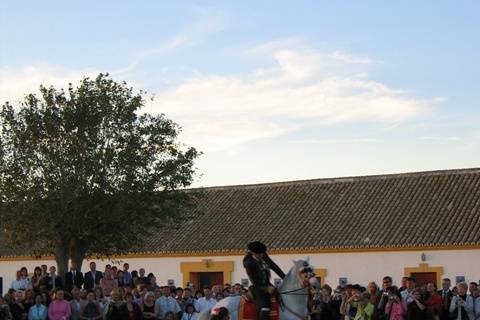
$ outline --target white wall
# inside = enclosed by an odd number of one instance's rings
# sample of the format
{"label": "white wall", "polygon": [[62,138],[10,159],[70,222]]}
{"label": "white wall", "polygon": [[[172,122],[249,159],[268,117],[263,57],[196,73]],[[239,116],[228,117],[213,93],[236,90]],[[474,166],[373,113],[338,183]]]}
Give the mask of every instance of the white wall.
{"label": "white wall", "polygon": [[[391,275],[394,279],[394,283],[398,284],[404,272],[404,267],[417,267],[421,262],[421,254],[426,253],[426,262],[431,266],[441,266],[445,269],[442,277],[448,277],[455,281],[455,277],[460,275],[465,276],[466,281],[480,281],[480,249],[474,250],[410,251],[388,252],[336,253],[310,254],[310,263],[317,268],[323,268],[328,269],[325,282],[333,286],[337,286],[339,277],[346,277],[350,283],[359,283],[365,285],[370,281],[375,281],[380,285],[383,275]],[[147,273],[153,272],[157,278],[158,284],[166,284],[168,279],[174,279],[176,285],[180,285],[182,281],[182,275],[180,271],[180,262],[200,261],[204,259],[211,259],[215,261],[234,260],[234,269],[232,275],[232,282],[237,282],[246,277],[242,264],[242,256],[222,256],[206,257],[176,257],[154,258],[140,258],[124,259],[120,262],[128,262],[131,270],[137,270],[141,267],[145,268]],[[3,277],[3,293],[8,290],[17,270],[24,265],[28,268],[29,272],[33,272],[34,267],[43,264],[52,265],[55,261],[35,260],[28,261],[0,261],[0,277]],[[272,255],[273,260],[286,272],[292,265],[291,259],[302,259],[305,255],[288,254],[290,255]],[[105,265],[112,262],[108,260],[96,260],[98,270],[103,270]],[[86,261],[83,266],[84,272],[88,270],[88,262]]]}

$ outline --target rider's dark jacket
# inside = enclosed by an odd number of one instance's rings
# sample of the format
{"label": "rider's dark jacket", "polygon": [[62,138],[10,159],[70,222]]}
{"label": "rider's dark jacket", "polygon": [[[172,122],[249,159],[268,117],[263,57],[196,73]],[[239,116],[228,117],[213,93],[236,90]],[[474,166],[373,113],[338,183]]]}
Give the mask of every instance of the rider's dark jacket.
{"label": "rider's dark jacket", "polygon": [[268,255],[264,253],[263,261],[259,261],[253,257],[253,256],[250,252],[245,255],[243,260],[243,264],[246,270],[248,276],[253,286],[257,289],[266,291],[271,284],[270,281],[270,269],[274,271],[280,278],[284,279],[285,275],[278,265],[274,263]]}

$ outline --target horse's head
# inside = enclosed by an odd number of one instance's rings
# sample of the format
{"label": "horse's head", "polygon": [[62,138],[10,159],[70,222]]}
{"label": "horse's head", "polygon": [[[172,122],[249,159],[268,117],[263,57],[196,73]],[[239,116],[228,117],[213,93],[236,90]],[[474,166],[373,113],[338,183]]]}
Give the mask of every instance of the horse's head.
{"label": "horse's head", "polygon": [[293,260],[294,264],[295,271],[297,274],[300,281],[306,285],[308,284],[310,279],[315,277],[314,271],[314,267],[310,264],[309,259],[309,257],[305,258],[307,259]]}

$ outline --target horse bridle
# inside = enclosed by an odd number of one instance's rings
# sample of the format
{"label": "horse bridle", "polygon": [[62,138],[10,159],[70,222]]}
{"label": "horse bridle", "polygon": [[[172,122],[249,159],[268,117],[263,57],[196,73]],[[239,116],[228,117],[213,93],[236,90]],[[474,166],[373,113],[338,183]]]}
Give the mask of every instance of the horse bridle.
{"label": "horse bridle", "polygon": [[[299,279],[302,284],[303,285],[299,288],[295,289],[281,292],[279,292],[279,295],[301,295],[308,296],[310,292],[304,293],[297,293],[300,291],[304,291],[302,290],[307,289],[311,286],[309,282],[305,283],[304,279]],[[308,315],[304,316],[298,313],[291,309],[284,303],[282,304],[281,304],[285,309],[286,310],[301,320],[305,320],[308,319]],[[308,265],[307,265],[303,267],[299,273],[304,274],[309,278],[314,276],[313,269]]]}

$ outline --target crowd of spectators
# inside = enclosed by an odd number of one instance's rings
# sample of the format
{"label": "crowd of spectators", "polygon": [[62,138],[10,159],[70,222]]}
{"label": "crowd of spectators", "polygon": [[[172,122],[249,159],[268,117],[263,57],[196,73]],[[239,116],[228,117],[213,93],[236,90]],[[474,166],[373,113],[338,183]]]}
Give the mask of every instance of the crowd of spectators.
{"label": "crowd of spectators", "polygon": [[414,278],[404,276],[401,281],[401,287],[394,286],[391,276],[385,276],[382,281],[382,285],[378,286],[375,282],[370,282],[365,288],[357,284],[353,285],[339,286],[332,292],[332,288],[328,285],[324,285],[320,288],[314,291],[312,319],[317,320],[426,320],[480,320],[480,292],[478,283],[473,282],[468,285],[463,282],[452,287],[450,279],[446,278],[442,280],[442,288],[438,290],[435,283],[431,282],[424,285],[417,285]]}
{"label": "crowd of spectators", "polygon": [[[152,319],[169,320],[197,320],[199,313],[213,307],[219,300],[232,295],[247,295],[248,289],[239,284],[208,287],[195,291],[192,286],[184,288],[163,285],[159,286],[153,273],[146,274],[145,269],[130,271],[127,262],[120,271],[116,266],[107,265],[102,272],[97,270],[95,262],[90,262],[90,270],[84,274],[77,270],[77,266],[73,264],[63,278],[57,274],[54,266],[49,268],[45,265],[35,268],[31,278],[25,266],[17,272],[17,276],[7,294],[0,298],[0,319],[65,320],[85,319],[130,320]],[[393,286],[392,277],[385,276],[380,287],[373,281],[365,287],[358,285],[337,286],[334,291],[328,284],[312,287],[309,311],[311,320],[480,320],[480,291],[477,283],[460,283],[453,287],[449,279],[443,279],[441,289],[437,290],[435,283],[418,286],[413,278],[402,277],[401,287]],[[222,320],[229,317],[221,316]]]}

